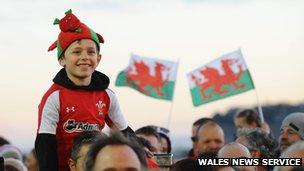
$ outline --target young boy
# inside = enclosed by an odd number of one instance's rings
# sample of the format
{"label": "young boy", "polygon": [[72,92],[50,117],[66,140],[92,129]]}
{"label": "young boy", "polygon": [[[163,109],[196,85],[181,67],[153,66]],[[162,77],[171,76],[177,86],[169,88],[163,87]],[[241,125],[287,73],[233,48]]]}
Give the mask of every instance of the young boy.
{"label": "young boy", "polygon": [[99,52],[100,48],[99,44],[104,42],[103,37],[92,30],[84,24],[69,10],[64,18],[55,20],[54,24],[59,24],[61,31],[56,41],[50,46],[49,51],[57,48],[57,55],[59,63],[63,68],[57,74],[53,80],[54,83],[44,95],[39,106],[39,111],[37,135],[35,145],[39,166],[41,171],[69,171],[68,161],[71,151],[73,140],[80,132],[93,130],[101,131],[106,124],[111,128],[120,130],[126,134],[134,134],[133,130],[128,126],[126,121],[121,112],[116,96],[112,91],[108,89],[109,82],[109,78],[104,74],[95,70],[101,59]]}

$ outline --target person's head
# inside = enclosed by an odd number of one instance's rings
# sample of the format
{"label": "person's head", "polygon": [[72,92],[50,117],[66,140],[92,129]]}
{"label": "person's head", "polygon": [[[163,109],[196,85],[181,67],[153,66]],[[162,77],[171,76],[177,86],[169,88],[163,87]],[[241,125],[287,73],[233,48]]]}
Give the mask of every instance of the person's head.
{"label": "person's head", "polygon": [[198,138],[197,147],[194,152],[196,156],[200,153],[208,151],[218,151],[225,143],[224,133],[222,129],[217,123],[213,122],[210,121],[201,126],[198,130],[198,134],[197,135]]}
{"label": "person's head", "polygon": [[13,145],[9,144],[4,144],[6,145],[2,145],[0,148],[0,156],[3,156],[5,158],[13,158],[18,160],[22,160],[22,154],[21,150],[17,147]]}
{"label": "person's head", "polygon": [[3,137],[0,136],[0,148],[2,145],[9,144],[11,143]]}
{"label": "person's head", "polygon": [[159,135],[160,137],[160,141],[161,147],[160,151],[164,153],[171,153],[171,142],[169,134],[169,131],[170,133],[169,129],[163,127],[155,126],[154,127]]}
{"label": "person's head", "polygon": [[[218,167],[217,170],[218,171],[236,171],[236,169],[232,168],[234,167],[226,166],[220,166],[222,167]],[[237,170],[238,171],[239,171],[239,169]]]}
{"label": "person's head", "polygon": [[180,160],[174,164],[170,167],[170,171],[177,171],[196,170],[196,162],[198,162],[194,159],[191,159],[187,158],[189,159],[184,159]]}
{"label": "person's head", "polygon": [[219,152],[215,151],[206,151],[204,152],[199,154],[197,158],[201,158],[199,159],[203,158],[207,159],[206,158],[208,159],[209,157],[209,159],[212,158],[210,159],[217,158],[217,153]]}
{"label": "person's head", "polygon": [[109,170],[118,171],[123,171],[132,170],[137,171],[141,170],[147,166],[145,154],[144,150],[142,149],[140,145],[136,144],[136,140],[126,139],[121,133],[117,132],[112,134],[108,137],[99,138],[91,147],[89,151],[85,160],[84,169],[86,171],[105,171]]}
{"label": "person's head", "polygon": [[166,128],[158,126],[152,125],[148,125],[148,127],[151,127],[156,130],[156,132],[159,134],[160,140],[159,139],[161,147],[160,149],[160,152],[165,153],[171,153],[171,142],[169,132],[170,134],[170,130]]}
{"label": "person's head", "polygon": [[235,126],[237,129],[244,128],[252,128],[261,127],[262,125],[262,124],[257,112],[255,110],[251,109],[246,109],[244,110],[238,111],[234,117],[234,122]]}
{"label": "person's head", "polygon": [[25,165],[19,160],[14,158],[6,158],[4,161],[4,170],[7,171],[27,171],[27,169]]}
{"label": "person's head", "polygon": [[27,167],[28,171],[38,171],[39,169],[38,161],[37,158],[35,149],[32,149],[30,153],[26,155],[25,162],[25,166]]}
{"label": "person's head", "polygon": [[304,113],[301,113],[297,112],[299,113],[294,113],[290,114],[284,119],[282,123],[281,128],[279,139],[279,149],[281,153],[288,147],[294,143],[300,140],[304,140]]}
{"label": "person's head", "polygon": [[231,142],[231,143],[224,145],[218,152],[218,158],[250,158],[252,157],[248,149],[243,145],[239,143],[235,142]]}
{"label": "person's head", "polygon": [[195,143],[196,145],[197,140],[197,136],[198,128],[209,121],[214,121],[213,119],[209,118],[201,118],[197,120],[193,123],[192,128],[191,135],[191,139],[194,147]]}
{"label": "person's head", "polygon": [[[295,143],[289,147],[281,154],[280,158],[301,158],[304,162],[304,141],[300,140],[302,141],[299,141]],[[304,163],[303,161],[302,164],[304,167]]]}
{"label": "person's head", "polygon": [[145,127],[140,128],[135,131],[136,135],[140,137],[144,138],[149,141],[152,146],[153,146],[153,151],[151,152],[158,153],[161,151],[160,135],[158,133],[153,127],[149,126],[145,126]]}
{"label": "person's head", "polygon": [[296,167],[292,167],[290,171],[303,171],[304,170],[304,166],[294,166]]}
{"label": "person's head", "polygon": [[69,45],[62,56],[59,60],[60,65],[64,67],[68,77],[71,81],[77,85],[87,85],[90,83],[92,75],[99,63],[101,59],[101,55],[99,54],[98,53],[96,45],[93,40],[89,39],[81,39],[76,41],[75,41]]}
{"label": "person's head", "polygon": [[144,150],[146,154],[147,159],[148,158],[152,158],[153,157],[153,153],[151,152],[155,149],[154,148],[149,141],[142,137],[136,136],[135,137],[131,137],[140,145],[141,145]]}
{"label": "person's head", "polygon": [[277,146],[276,140],[274,139],[268,134],[263,131],[259,128],[254,128],[256,129],[249,129],[251,130],[245,129],[240,129],[245,131],[243,132],[239,132],[239,135],[235,142],[242,144],[248,148],[253,158],[273,158],[275,157],[275,153],[274,153]]}
{"label": "person's head", "polygon": [[88,85],[90,82],[92,74],[99,63],[101,59],[100,50],[99,44],[104,42],[103,37],[96,33],[91,29],[84,24],[74,15],[73,15],[71,10],[65,12],[66,16],[60,20],[56,19],[54,23],[59,25],[61,31],[59,35],[57,40],[49,47],[49,52],[57,47],[57,55],[60,65],[64,67],[67,73],[69,79],[77,85]]}
{"label": "person's head", "polygon": [[71,171],[82,171],[83,169],[83,164],[87,153],[90,147],[96,140],[98,138],[106,135],[99,133],[101,132],[95,131],[85,131],[81,133],[74,139],[74,140],[71,152],[71,156],[69,160],[69,166]]}
{"label": "person's head", "polygon": [[171,141],[169,137],[165,134],[159,133],[160,137],[160,139],[161,147],[162,147],[160,151],[164,153],[171,153]]}
{"label": "person's head", "polygon": [[[304,166],[304,141],[299,141],[295,143],[290,146],[281,154],[280,158],[301,158],[302,162],[302,166]],[[278,170],[283,171],[288,171],[292,170],[292,167],[290,166],[282,166],[278,167]]]}
{"label": "person's head", "polygon": [[[232,142],[232,143],[227,144],[220,149],[218,153],[218,158],[252,158],[252,157],[249,151],[245,146],[241,144],[236,142]],[[237,168],[246,170],[247,171],[254,171],[255,169],[255,167],[249,166],[239,166],[241,167],[237,167]]]}
{"label": "person's head", "polygon": [[210,121],[214,121],[213,119],[209,118],[201,118],[197,120],[192,124],[191,138],[192,144],[192,150],[191,150],[192,152],[188,154],[190,158],[191,157],[197,157],[198,154],[197,149],[197,145],[198,137],[197,139],[198,128],[204,124]]}

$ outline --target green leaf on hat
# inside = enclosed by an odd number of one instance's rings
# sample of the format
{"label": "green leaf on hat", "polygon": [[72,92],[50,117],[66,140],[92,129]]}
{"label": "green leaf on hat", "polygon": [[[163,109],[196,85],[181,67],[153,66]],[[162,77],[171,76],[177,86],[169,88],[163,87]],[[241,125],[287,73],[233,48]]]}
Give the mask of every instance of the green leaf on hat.
{"label": "green leaf on hat", "polygon": [[78,28],[74,31],[80,33],[82,31],[81,28]]}
{"label": "green leaf on hat", "polygon": [[72,13],[72,10],[70,9],[64,13],[67,14],[65,15],[70,14]]}
{"label": "green leaf on hat", "polygon": [[60,22],[61,21],[57,18],[56,18],[53,23],[53,25],[59,24]]}

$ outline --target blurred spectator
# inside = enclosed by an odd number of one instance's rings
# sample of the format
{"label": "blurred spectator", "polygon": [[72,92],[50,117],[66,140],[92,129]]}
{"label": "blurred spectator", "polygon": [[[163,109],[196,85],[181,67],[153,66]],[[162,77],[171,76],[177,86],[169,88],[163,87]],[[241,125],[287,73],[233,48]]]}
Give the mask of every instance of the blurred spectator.
{"label": "blurred spectator", "polygon": [[[232,143],[227,144],[220,149],[218,153],[218,158],[252,158],[252,157],[249,151],[245,146],[241,144],[236,142],[232,142]],[[250,171],[254,171],[257,169],[253,166],[238,166],[240,167],[235,167],[242,170]]]}
{"label": "blurred spectator", "polygon": [[196,150],[197,142],[197,138],[198,128],[209,121],[214,121],[213,119],[209,118],[201,118],[197,120],[193,123],[192,128],[191,134],[192,148],[188,153],[188,157],[192,158],[196,158],[198,154],[194,154],[195,148]]}
{"label": "blurred spectator", "polygon": [[194,152],[195,155],[198,156],[198,154],[208,151],[215,151],[217,152],[225,143],[224,133],[221,127],[216,123],[212,121],[210,121],[202,125],[198,128],[197,141],[197,147]]}
{"label": "blurred spectator", "polygon": [[0,136],[0,148],[2,145],[9,144],[10,144],[10,142],[4,138]]}
{"label": "blurred spectator", "polygon": [[284,171],[299,170],[303,169],[304,163],[304,141],[298,141],[290,146],[281,154],[280,158],[301,158],[302,160],[302,167],[288,166],[281,166],[275,167],[274,171]]}
{"label": "blurred spectator", "polygon": [[[235,142],[241,143],[242,144],[247,147],[250,152],[252,157],[255,158],[276,158],[279,156],[276,156],[275,149],[277,148],[277,144],[275,140],[270,135],[263,131],[259,128],[254,128],[256,129],[240,129],[238,133],[238,137]],[[272,167],[262,166],[258,166],[256,171],[266,171],[272,169]]]}
{"label": "blurred spectator", "polygon": [[207,151],[202,153],[197,157],[200,158],[217,158],[217,151]]}
{"label": "blurred spectator", "polygon": [[35,149],[32,149],[30,153],[26,156],[25,160],[25,164],[28,170],[29,171],[38,171],[39,169],[38,161],[37,158],[36,154]]}
{"label": "blurred spectator", "polygon": [[237,129],[246,128],[255,128],[259,127],[260,128],[267,133],[270,133],[270,129],[267,123],[265,122],[261,122],[261,121],[258,114],[255,110],[251,109],[245,109],[243,110],[242,110],[237,113],[236,114],[234,118],[234,123]]}
{"label": "blurred spectator", "polygon": [[304,166],[295,166],[297,167],[293,167],[290,171],[304,171]]}
{"label": "blurred spectator", "polygon": [[160,138],[161,147],[162,147],[160,151],[163,153],[171,153],[171,141],[168,135],[161,133],[160,134],[159,132]]}
{"label": "blurred spectator", "polygon": [[235,142],[241,143],[242,144],[248,148],[253,158],[274,158],[278,157],[274,152],[278,145],[278,144],[275,139],[270,136],[270,135],[263,131],[259,128],[254,128],[256,129],[246,129],[242,130],[242,128],[238,133],[238,137]]}
{"label": "blurred spectator", "polygon": [[171,142],[169,134],[170,131],[168,129],[161,127],[157,127],[156,125],[156,130],[160,136],[160,140],[161,146],[162,147],[160,151],[164,153],[171,153]]}
{"label": "blurred spectator", "polygon": [[134,137],[139,144],[142,145],[143,148],[146,154],[146,159],[148,168],[158,168],[158,167],[157,163],[151,158],[154,156],[152,152],[150,151],[153,151],[153,148],[149,141],[143,138],[144,137],[139,137],[137,136],[135,137]]}
{"label": "blurred spectator", "polygon": [[[219,167],[218,166],[217,171],[236,171],[236,168],[235,170],[234,168],[229,166],[224,166],[226,167]],[[239,171],[239,169],[237,169],[237,171]]]}
{"label": "blurred spectator", "polygon": [[4,159],[1,155],[0,157],[0,171],[3,171],[4,169]]}
{"label": "blurred spectator", "polygon": [[[213,159],[217,158],[217,151],[206,151],[202,153],[198,156],[198,159]],[[217,171],[217,167],[213,165],[201,165],[203,166],[198,166],[199,169],[197,170],[212,171]]]}
{"label": "blurred spectator", "polygon": [[22,154],[20,150],[16,146],[8,144],[4,144],[6,145],[2,145],[0,148],[0,156],[3,156],[5,158],[12,158],[22,161]]}
{"label": "blurred spectator", "polygon": [[[295,143],[286,149],[282,155],[281,154],[280,158],[301,158],[304,162],[304,141],[299,141]],[[304,163],[303,161],[302,164],[304,167]]]}
{"label": "blurred spectator", "polygon": [[196,164],[197,161],[196,160],[191,158],[186,158],[188,159],[183,159],[177,162],[171,166],[170,171],[192,171],[196,170],[196,166],[197,162]]}
{"label": "blurred spectator", "polygon": [[281,128],[279,139],[279,149],[281,153],[287,148],[294,143],[301,140],[304,140],[304,113],[291,113],[284,119],[282,123]]}
{"label": "blurred spectator", "polygon": [[5,158],[4,161],[4,167],[5,171],[28,171],[26,167],[21,161],[14,158]]}
{"label": "blurred spectator", "polygon": [[147,166],[145,154],[144,150],[142,149],[140,145],[136,143],[136,140],[130,140],[126,139],[123,135],[117,132],[112,134],[108,137],[99,138],[97,141],[92,144],[85,160],[84,166],[84,170],[87,171],[111,170],[128,170],[137,171],[142,170]]}
{"label": "blurred spectator", "polygon": [[71,152],[71,156],[69,160],[69,166],[71,171],[83,171],[83,166],[84,160],[88,151],[90,147],[93,142],[100,137],[105,136],[107,136],[98,131],[83,131],[85,132],[81,132],[74,140]]}
{"label": "blurred spectator", "polygon": [[152,125],[148,125],[148,127],[151,127],[156,130],[156,131],[159,135],[160,139],[160,146],[161,144],[160,152],[165,153],[171,153],[171,142],[169,134],[170,133],[169,129],[163,127]]}
{"label": "blurred spectator", "polygon": [[239,143],[235,142],[231,142],[223,146],[218,152],[218,158],[248,158],[252,158],[252,157],[248,149],[243,145]]}
{"label": "blurred spectator", "polygon": [[145,127],[140,128],[135,131],[136,135],[140,137],[144,138],[149,141],[153,148],[152,151],[154,153],[160,153],[161,149],[160,136],[158,133],[153,127],[149,126],[145,126]]}

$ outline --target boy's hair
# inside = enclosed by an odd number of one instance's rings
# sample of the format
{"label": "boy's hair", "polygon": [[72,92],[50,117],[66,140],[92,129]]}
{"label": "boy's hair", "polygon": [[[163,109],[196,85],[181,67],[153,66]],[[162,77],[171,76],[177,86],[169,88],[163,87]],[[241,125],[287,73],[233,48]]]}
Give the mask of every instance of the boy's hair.
{"label": "boy's hair", "polygon": [[[98,54],[100,54],[100,48],[94,40],[94,42],[96,47],[97,53]],[[61,59],[63,56],[64,58],[64,56],[66,49],[62,52],[62,53],[60,57],[57,59]],[[78,44],[81,44],[81,40],[84,40],[82,39],[78,39],[80,40],[76,40]]]}
{"label": "boy's hair", "polygon": [[132,140],[132,138],[128,139],[125,137],[119,132],[114,132],[116,133],[112,133],[109,137],[102,137],[97,140],[92,145],[86,157],[84,165],[84,170],[87,171],[91,171],[93,168],[95,164],[98,153],[105,147],[109,145],[126,145],[130,147],[136,154],[142,166],[143,167],[147,167],[146,158],[145,152],[144,151],[140,145],[135,141],[137,140]]}
{"label": "boy's hair", "polygon": [[85,145],[92,144],[94,142],[100,137],[107,136],[104,134],[99,133],[101,132],[95,131],[83,131],[85,132],[81,132],[74,140],[71,152],[71,158],[74,162],[75,161],[77,160],[77,156],[82,146]]}

